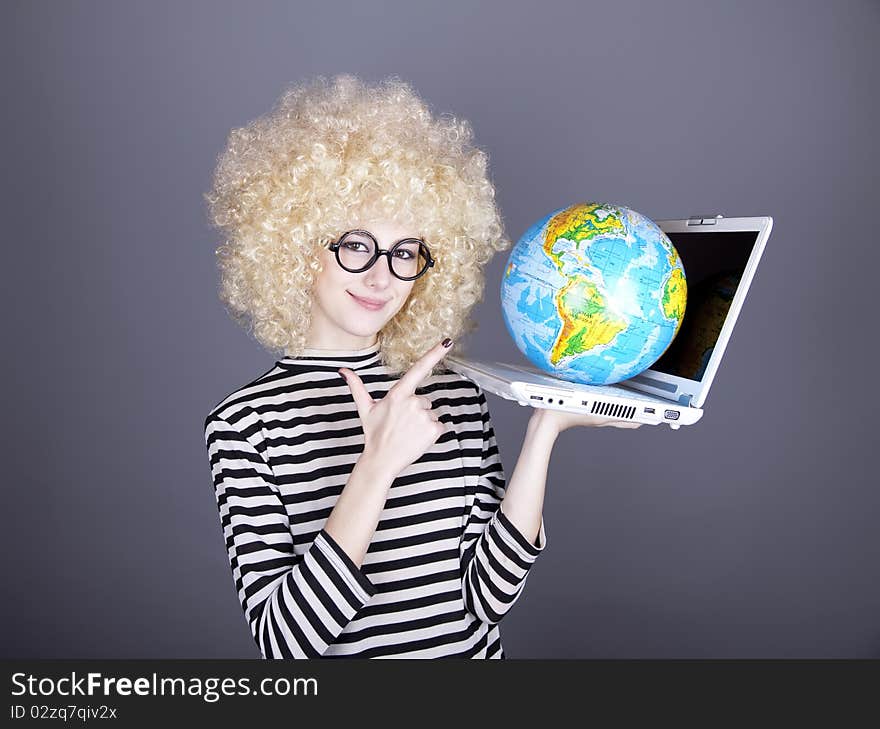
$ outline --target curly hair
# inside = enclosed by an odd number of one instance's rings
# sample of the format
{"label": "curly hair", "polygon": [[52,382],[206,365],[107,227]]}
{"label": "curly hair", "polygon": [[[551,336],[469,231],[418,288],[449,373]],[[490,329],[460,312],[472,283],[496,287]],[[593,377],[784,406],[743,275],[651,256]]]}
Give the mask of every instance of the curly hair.
{"label": "curly hair", "polygon": [[429,273],[416,280],[406,303],[378,334],[382,362],[394,372],[402,372],[445,335],[455,339],[477,328],[469,316],[473,306],[483,298],[484,266],[496,252],[509,247],[488,169],[488,154],[473,145],[471,123],[446,113],[436,117],[410,85],[394,75],[371,87],[350,73],[328,79],[324,76],[286,89],[269,113],[231,132],[214,172],[211,190],[205,194],[211,223],[223,232],[226,240],[216,251],[220,272],[220,297],[231,316],[271,352],[296,356],[305,349],[310,323],[311,289],[322,267],[319,250],[338,238],[356,214],[380,216],[408,226],[428,243],[436,263]]}

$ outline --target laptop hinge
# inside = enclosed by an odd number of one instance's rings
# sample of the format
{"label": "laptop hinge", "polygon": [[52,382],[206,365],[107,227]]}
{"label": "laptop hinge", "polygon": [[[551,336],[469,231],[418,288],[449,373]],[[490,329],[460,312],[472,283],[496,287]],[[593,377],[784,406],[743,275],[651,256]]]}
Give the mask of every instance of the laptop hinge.
{"label": "laptop hinge", "polygon": [[680,395],[678,399],[678,403],[689,407],[692,399],[693,395],[689,393],[685,393]]}

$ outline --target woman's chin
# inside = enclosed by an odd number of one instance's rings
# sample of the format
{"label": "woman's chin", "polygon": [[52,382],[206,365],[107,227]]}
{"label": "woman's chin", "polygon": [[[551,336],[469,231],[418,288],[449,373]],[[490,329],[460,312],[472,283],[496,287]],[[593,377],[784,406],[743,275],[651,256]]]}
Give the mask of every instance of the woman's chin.
{"label": "woman's chin", "polygon": [[386,322],[382,319],[376,321],[362,323],[358,326],[353,326],[350,324],[346,328],[347,332],[353,336],[366,338],[370,338],[378,334],[384,326]]}
{"label": "woman's chin", "polygon": [[369,336],[374,334],[381,330],[392,317],[388,316],[388,312],[359,312],[358,316],[352,318],[347,324],[347,328],[350,333],[360,336]]}

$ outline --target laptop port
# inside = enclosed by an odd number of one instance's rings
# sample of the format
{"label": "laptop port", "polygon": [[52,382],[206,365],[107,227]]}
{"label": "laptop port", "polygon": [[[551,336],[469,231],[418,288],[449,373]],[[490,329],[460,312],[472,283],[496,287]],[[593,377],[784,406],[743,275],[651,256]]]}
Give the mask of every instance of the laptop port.
{"label": "laptop port", "polygon": [[532,400],[543,401],[543,396],[535,395],[533,395],[529,397]]}
{"label": "laptop port", "polygon": [[645,407],[644,410],[645,413],[654,414],[655,412],[655,408],[651,407]]}
{"label": "laptop port", "polygon": [[672,410],[666,410],[664,413],[664,418],[671,420],[677,420],[679,417],[679,412]]}

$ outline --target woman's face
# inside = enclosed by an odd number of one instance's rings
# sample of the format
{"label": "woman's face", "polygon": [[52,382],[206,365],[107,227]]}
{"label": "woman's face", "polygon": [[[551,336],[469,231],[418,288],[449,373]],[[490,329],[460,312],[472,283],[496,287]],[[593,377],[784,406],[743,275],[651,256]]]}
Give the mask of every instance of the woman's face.
{"label": "woman's face", "polygon": [[[324,248],[320,251],[323,261],[323,269],[316,280],[312,293],[311,326],[307,340],[307,347],[321,349],[362,349],[374,344],[378,333],[405,304],[415,281],[404,281],[393,276],[389,269],[387,256],[381,256],[372,267],[362,273],[352,273],[343,269],[338,263],[332,250]],[[402,238],[416,237],[416,232],[385,220],[351,226],[369,231],[376,238],[380,249],[385,250]],[[364,302],[379,302],[381,307],[368,307]]]}

